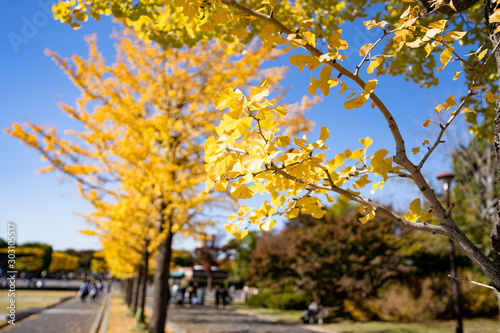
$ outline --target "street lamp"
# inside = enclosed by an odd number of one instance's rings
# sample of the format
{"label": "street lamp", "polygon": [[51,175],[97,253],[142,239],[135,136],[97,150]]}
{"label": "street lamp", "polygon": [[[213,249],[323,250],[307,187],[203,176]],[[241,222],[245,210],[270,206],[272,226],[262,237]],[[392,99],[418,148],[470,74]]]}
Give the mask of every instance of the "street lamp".
{"label": "street lamp", "polygon": [[[450,274],[452,282],[452,291],[454,303],[454,309],[455,315],[457,322],[456,333],[463,333],[462,317],[461,313],[460,300],[460,291],[458,282],[457,278],[456,261],[455,251],[453,241],[449,238],[449,248],[450,270]],[[443,172],[437,175],[437,179],[443,182],[443,186],[446,203],[446,209],[451,215],[450,206],[450,188],[451,182],[455,176],[453,173]]]}

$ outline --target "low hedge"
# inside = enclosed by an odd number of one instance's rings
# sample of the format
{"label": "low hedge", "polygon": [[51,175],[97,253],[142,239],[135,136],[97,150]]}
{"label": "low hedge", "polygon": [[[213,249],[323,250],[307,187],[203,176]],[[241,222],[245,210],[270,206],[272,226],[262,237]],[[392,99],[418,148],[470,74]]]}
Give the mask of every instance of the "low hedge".
{"label": "low hedge", "polygon": [[307,309],[308,305],[311,301],[311,299],[307,294],[303,293],[294,293],[284,292],[280,293],[265,291],[248,297],[245,304],[250,307],[260,308],[259,307],[280,309],[283,310],[302,310]]}

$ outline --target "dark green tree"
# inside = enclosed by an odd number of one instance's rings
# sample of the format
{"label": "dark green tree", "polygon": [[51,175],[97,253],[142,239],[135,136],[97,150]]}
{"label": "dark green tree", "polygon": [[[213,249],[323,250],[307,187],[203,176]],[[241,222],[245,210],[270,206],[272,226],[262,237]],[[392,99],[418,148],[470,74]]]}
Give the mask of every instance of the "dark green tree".
{"label": "dark green tree", "polygon": [[8,242],[3,239],[4,238],[0,238],[0,248],[4,248],[8,247]]}
{"label": "dark green tree", "polygon": [[251,260],[249,271],[253,281],[262,288],[294,289],[298,291],[307,291],[316,301],[330,305],[352,293],[357,293],[366,296],[374,296],[380,288],[392,279],[400,279],[407,274],[415,272],[417,268],[401,250],[406,245],[398,227],[387,219],[377,217],[374,223],[363,225],[357,220],[362,216],[355,207],[342,203],[331,208],[326,216],[318,220],[304,214],[288,222],[285,228],[277,234],[267,233],[258,239],[255,250],[250,256]]}
{"label": "dark green tree", "polygon": [[489,232],[493,227],[497,213],[499,188],[496,164],[495,150],[493,144],[485,138],[480,138],[474,137],[464,145],[459,145],[452,153],[452,165],[455,176],[455,184],[453,187],[454,202],[457,203],[453,211],[454,216],[458,223],[466,232],[474,243],[488,255],[493,257],[494,253],[491,250]]}
{"label": "dark green tree", "polygon": [[172,257],[172,262],[174,266],[187,267],[192,267],[194,264],[194,258],[193,254],[189,251],[185,250],[173,250]]}
{"label": "dark green tree", "polygon": [[249,277],[249,272],[250,256],[255,248],[257,242],[258,236],[256,232],[252,231],[245,238],[241,240],[235,239],[230,240],[228,245],[232,248],[234,248],[232,258],[233,264],[229,272],[229,276],[236,282],[246,283]]}
{"label": "dark green tree", "polygon": [[41,271],[45,271],[49,268],[52,258],[52,254],[53,250],[51,245],[45,243],[37,242],[27,242],[29,243],[24,243],[22,246],[26,248],[39,248],[43,250],[44,251],[43,258],[43,265],[41,269]]}

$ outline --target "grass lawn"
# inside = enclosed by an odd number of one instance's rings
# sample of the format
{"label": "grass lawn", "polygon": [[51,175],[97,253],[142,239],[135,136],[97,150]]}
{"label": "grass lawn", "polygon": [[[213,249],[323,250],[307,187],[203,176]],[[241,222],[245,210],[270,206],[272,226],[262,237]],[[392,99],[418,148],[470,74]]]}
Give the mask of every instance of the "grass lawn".
{"label": "grass lawn", "polygon": [[269,316],[285,322],[299,322],[304,312],[303,310],[284,310],[264,308],[249,308],[242,304],[231,304],[228,308],[244,310],[252,313]]}
{"label": "grass lawn", "polygon": [[[28,308],[37,307],[46,307],[58,303],[62,299],[68,297],[72,297],[76,296],[76,291],[55,291],[33,290],[16,290],[14,299],[16,300],[16,311],[20,311]],[[10,303],[8,295],[8,290],[0,290],[0,313],[7,313],[7,307]]]}
{"label": "grass lawn", "polygon": [[[427,323],[400,323],[378,322],[362,322],[340,321],[342,322],[321,325],[320,327],[334,331],[338,333],[432,333],[455,332],[455,321],[435,321]],[[230,308],[239,309],[258,314],[265,315],[287,322],[299,322],[304,311],[298,310],[284,310],[261,308],[249,308],[243,305],[235,304]],[[464,320],[463,324],[465,333],[500,333],[500,321],[493,319],[471,319],[469,320]]]}
{"label": "grass lawn", "polygon": [[[57,303],[63,298],[76,296],[77,292],[75,291],[61,291],[39,290],[16,290],[14,299],[16,300],[16,312],[29,308],[47,307]],[[8,294],[8,290],[0,290],[0,309],[0,313],[8,313],[7,306],[9,306],[10,302]],[[4,324],[7,322],[0,319],[0,325]]]}
{"label": "grass lawn", "polygon": [[[47,298],[62,298],[72,296],[76,296],[77,291],[67,291],[39,290],[33,289],[35,290],[16,290],[15,295],[16,298],[21,297],[26,297]],[[8,290],[0,290],[0,297],[8,297]]]}
{"label": "grass lawn", "polygon": [[[415,323],[411,324],[399,323],[373,322],[359,323],[361,322],[346,322],[348,321],[331,324],[322,325],[323,328],[330,329],[339,333],[432,333],[455,332],[456,322],[454,321],[435,321],[427,323]],[[500,323],[498,320],[488,319],[472,319],[463,321],[464,333],[496,333],[500,332]]]}

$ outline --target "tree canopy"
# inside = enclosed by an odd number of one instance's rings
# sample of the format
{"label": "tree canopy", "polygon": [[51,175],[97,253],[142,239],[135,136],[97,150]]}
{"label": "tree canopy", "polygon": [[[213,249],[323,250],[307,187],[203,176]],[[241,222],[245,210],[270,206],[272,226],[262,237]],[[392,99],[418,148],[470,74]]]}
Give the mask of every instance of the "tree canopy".
{"label": "tree canopy", "polygon": [[[82,196],[92,204],[93,211],[85,216],[94,226],[93,230],[82,230],[87,234],[99,236],[104,248],[102,255],[113,275],[125,278],[144,270],[150,253],[156,252],[155,283],[157,290],[155,301],[164,307],[155,306],[154,316],[165,316],[172,241],[174,235],[200,236],[203,229],[212,222],[198,217],[209,205],[219,205],[227,199],[215,193],[204,193],[203,188],[206,178],[206,170],[202,167],[204,156],[204,141],[208,136],[216,134],[215,127],[223,113],[212,106],[211,99],[215,93],[233,84],[244,85],[273,73],[269,84],[277,89],[274,99],[279,100],[285,93],[279,85],[286,69],[275,66],[261,71],[262,62],[275,56],[256,44],[242,53],[223,42],[207,42],[192,48],[163,50],[155,44],[151,44],[139,39],[134,31],[129,29],[116,35],[116,60],[109,65],[96,46],[96,36],[88,37],[89,55],[87,59],[77,56],[67,59],[62,58],[54,52],[47,52],[83,93],[74,105],[60,102],[61,109],[79,124],[78,129],[70,129],[61,134],[57,129],[28,122],[22,125],[16,124],[5,131],[40,153],[49,164],[42,172],[58,171],[74,179]],[[288,126],[291,134],[308,130],[311,122],[304,118],[304,113],[318,99],[305,97],[294,103],[289,103],[290,117],[280,123]],[[161,319],[152,321],[152,327],[165,327]]]}
{"label": "tree canopy", "polygon": [[[232,0],[206,1],[184,0],[172,1],[128,2],[96,0],[77,4],[74,0],[54,5],[55,18],[76,27],[90,17],[112,14],[137,30],[144,39],[155,41],[165,48],[191,46],[203,40],[220,39],[240,47],[257,36],[269,51],[278,46],[286,52],[300,48],[304,53],[288,57],[292,65],[311,70],[318,69],[321,73],[312,75],[309,91],[313,96],[319,90],[327,97],[333,87],[344,100],[344,109],[351,110],[368,104],[383,115],[393,139],[395,155],[389,156],[388,148],[370,152],[372,141],[368,136],[360,139],[361,145],[337,154],[334,158],[326,158],[324,152],[329,134],[327,126],[322,128],[319,140],[310,143],[306,138],[296,138],[283,134],[273,117],[285,117],[284,109],[267,99],[269,92],[268,81],[264,80],[248,94],[234,88],[225,88],[214,100],[217,110],[228,110],[217,130],[217,137],[207,139],[205,160],[209,170],[208,188],[229,189],[235,198],[249,198],[258,193],[270,193],[272,199],[256,209],[242,207],[234,218],[236,223],[228,224],[226,229],[239,237],[246,235],[248,224],[258,224],[263,231],[273,228],[275,214],[292,218],[300,212],[319,217],[325,215],[320,197],[332,202],[331,193],[337,193],[343,199],[361,203],[365,214],[360,220],[365,223],[380,213],[406,228],[447,236],[488,276],[496,290],[500,289],[500,269],[463,232],[440,201],[421,169],[442,142],[443,135],[457,117],[468,117],[477,136],[481,130],[491,129],[498,103],[496,73],[491,70],[499,46],[497,36],[500,13],[495,2],[486,0],[482,16],[478,8],[483,4],[473,1],[447,2],[441,1],[419,2],[343,2],[249,1],[242,3]],[[407,148],[405,141],[406,133],[402,133],[387,103],[378,97],[376,70],[405,75],[426,87],[437,83],[436,74],[453,70],[455,79],[463,77],[468,90],[464,96],[446,95],[434,110],[442,120],[437,121],[440,129],[436,136],[429,135],[420,147]],[[400,215],[361,195],[359,190],[371,183],[372,192],[379,190],[392,178],[405,179],[419,190],[424,202],[418,197],[411,203],[408,214]],[[359,48],[360,64],[352,68],[343,64],[349,44],[342,36],[341,26],[346,22],[366,15],[368,19],[364,23],[365,29],[377,29],[379,37]],[[492,246],[495,253],[500,254],[500,221],[498,217],[491,231]],[[500,121],[488,137],[500,142]],[[409,157],[424,150],[416,163]],[[487,26],[478,24],[485,15]],[[429,119],[422,125],[427,128],[433,120]],[[487,48],[489,36],[494,44]],[[500,148],[496,151],[500,162]]]}

